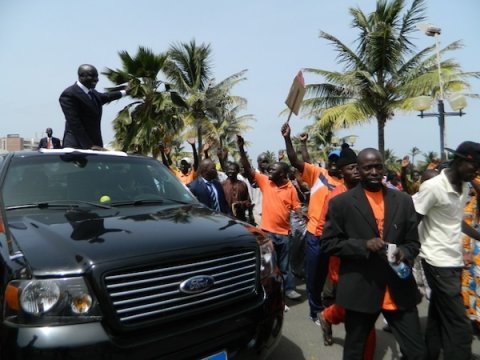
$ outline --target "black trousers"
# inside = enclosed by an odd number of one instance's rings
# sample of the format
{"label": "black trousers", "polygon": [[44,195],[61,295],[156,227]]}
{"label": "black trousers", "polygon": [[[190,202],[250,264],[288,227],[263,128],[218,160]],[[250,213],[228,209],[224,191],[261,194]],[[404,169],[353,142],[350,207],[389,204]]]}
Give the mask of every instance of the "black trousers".
{"label": "black trousers", "polygon": [[423,269],[431,292],[428,314],[428,318],[425,338],[427,347],[428,359],[439,359],[440,351],[443,347],[443,358],[455,360],[460,359],[471,359],[472,353],[471,347],[473,336],[471,323],[467,316],[466,311],[461,293],[461,282],[462,268],[435,267],[422,260]]}
{"label": "black trousers", "polygon": [[[402,311],[398,310],[394,311],[382,311],[383,315],[392,329],[392,332],[400,346],[401,352],[406,359],[424,359],[426,351],[421,331],[417,307],[411,309]],[[345,327],[346,333],[343,356],[343,360],[362,360],[365,346],[369,332],[374,325],[380,313],[376,313],[372,314],[346,310]]]}

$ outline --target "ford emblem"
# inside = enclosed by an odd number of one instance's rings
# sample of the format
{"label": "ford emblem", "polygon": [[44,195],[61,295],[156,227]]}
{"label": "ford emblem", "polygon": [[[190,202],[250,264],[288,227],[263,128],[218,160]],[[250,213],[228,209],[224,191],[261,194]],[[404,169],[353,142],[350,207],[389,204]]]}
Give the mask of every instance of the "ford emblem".
{"label": "ford emblem", "polygon": [[180,284],[179,288],[181,292],[188,294],[194,294],[203,292],[213,287],[214,285],[214,279],[212,276],[202,275],[198,275],[200,276],[195,276],[184,281]]}

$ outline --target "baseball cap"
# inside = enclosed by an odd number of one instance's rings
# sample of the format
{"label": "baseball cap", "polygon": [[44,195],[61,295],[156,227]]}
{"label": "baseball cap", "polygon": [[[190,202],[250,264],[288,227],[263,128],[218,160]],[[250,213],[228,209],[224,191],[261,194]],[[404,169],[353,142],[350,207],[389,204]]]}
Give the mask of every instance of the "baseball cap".
{"label": "baseball cap", "polygon": [[185,162],[189,164],[190,165],[192,165],[192,161],[189,157],[185,157],[181,159],[180,163]]}
{"label": "baseball cap", "polygon": [[333,157],[338,157],[336,158],[340,157],[340,152],[341,154],[340,150],[336,149],[332,151],[328,154],[328,157],[329,159]]}
{"label": "baseball cap", "polygon": [[469,141],[465,141],[460,144],[455,150],[448,148],[444,149],[451,153],[456,157],[457,157],[475,162],[480,166],[480,143]]}

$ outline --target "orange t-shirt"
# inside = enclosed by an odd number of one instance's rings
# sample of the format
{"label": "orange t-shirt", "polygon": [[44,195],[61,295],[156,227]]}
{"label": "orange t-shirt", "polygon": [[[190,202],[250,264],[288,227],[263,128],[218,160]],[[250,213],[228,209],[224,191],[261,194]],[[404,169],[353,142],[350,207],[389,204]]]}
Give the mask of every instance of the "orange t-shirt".
{"label": "orange t-shirt", "polygon": [[338,185],[343,184],[343,180],[329,176],[327,170],[318,166],[309,163],[305,163],[302,175],[302,179],[310,186],[310,199],[308,207],[308,216],[307,231],[319,237],[320,234],[317,229],[318,222],[320,218],[325,200],[330,190],[332,190]]}
{"label": "orange t-shirt", "polygon": [[323,207],[321,211],[321,214],[317,222],[317,227],[315,231],[319,235],[323,234],[323,229],[325,224],[327,212],[328,212],[328,206],[331,199],[336,196],[347,191],[348,190],[344,184],[343,183],[337,186],[333,190],[328,193],[324,201]]}
{"label": "orange t-shirt", "polygon": [[[383,191],[373,192],[368,191],[364,190],[367,198],[372,209],[377,225],[380,236],[380,238],[383,238],[384,214],[384,204]],[[397,310],[397,307],[394,302],[390,295],[388,287],[386,289],[382,307],[385,310]]]}
{"label": "orange t-shirt", "polygon": [[184,184],[186,185],[196,179],[197,175],[196,171],[192,170],[190,171],[185,175],[181,170],[177,169],[172,169],[172,171],[177,178]]}
{"label": "orange t-shirt", "polygon": [[269,180],[268,176],[259,173],[255,173],[255,181],[261,190],[263,199],[262,204],[262,214],[260,228],[267,231],[277,234],[288,235],[290,231],[290,211],[298,209],[301,207],[296,190],[290,181],[284,185],[278,187],[276,184]]}

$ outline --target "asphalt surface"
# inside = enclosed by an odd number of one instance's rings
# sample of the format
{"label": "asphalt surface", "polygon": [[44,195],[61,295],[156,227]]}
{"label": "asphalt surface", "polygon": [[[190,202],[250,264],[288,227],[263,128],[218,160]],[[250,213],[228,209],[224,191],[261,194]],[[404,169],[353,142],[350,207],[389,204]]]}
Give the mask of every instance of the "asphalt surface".
{"label": "asphalt surface", "polygon": [[[282,338],[277,348],[271,354],[267,360],[308,360],[331,359],[342,359],[343,347],[345,333],[343,324],[333,326],[333,336],[334,344],[331,346],[324,346],[320,327],[316,326],[308,317],[308,303],[306,299],[305,285],[297,279],[297,291],[302,294],[302,298],[298,301],[287,300],[289,311],[285,315]],[[376,348],[375,359],[400,359],[401,356],[399,348],[392,334],[381,330],[384,325],[382,316],[380,316],[376,324]],[[424,327],[426,322],[428,302],[424,299],[418,308],[422,326]],[[474,335],[473,350],[476,359],[480,359],[480,338]]]}

